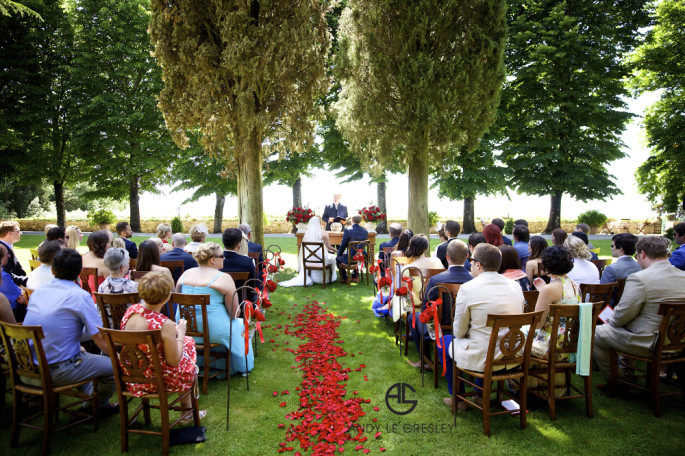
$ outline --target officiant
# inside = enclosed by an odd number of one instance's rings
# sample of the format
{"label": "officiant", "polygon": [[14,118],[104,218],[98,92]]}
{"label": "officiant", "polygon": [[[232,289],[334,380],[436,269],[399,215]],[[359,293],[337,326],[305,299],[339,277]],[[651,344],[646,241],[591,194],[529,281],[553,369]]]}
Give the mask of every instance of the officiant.
{"label": "officiant", "polygon": [[341,198],[341,194],[335,194],[333,200],[333,204],[329,205],[326,205],[323,214],[322,219],[326,224],[326,231],[330,231],[331,223],[338,222],[342,223],[344,225],[348,216],[347,207],[340,203]]}

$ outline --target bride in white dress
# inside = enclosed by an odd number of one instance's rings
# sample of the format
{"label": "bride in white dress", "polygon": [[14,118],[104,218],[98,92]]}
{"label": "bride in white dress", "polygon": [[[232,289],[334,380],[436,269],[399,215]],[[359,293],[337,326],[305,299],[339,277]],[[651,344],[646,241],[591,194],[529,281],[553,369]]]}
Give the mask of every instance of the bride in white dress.
{"label": "bride in white dress", "polygon": [[[301,242],[323,242],[324,246],[324,256],[326,265],[333,265],[331,276],[330,269],[327,273],[327,283],[333,282],[337,279],[335,266],[336,262],[337,251],[331,246],[328,233],[321,229],[321,222],[319,216],[315,216],[310,219],[305,233]],[[298,253],[298,275],[292,279],[284,282],[279,282],[279,286],[283,287],[308,286],[314,283],[323,283],[323,271],[308,271],[308,276],[305,281],[304,269],[302,266],[302,254],[301,249]]]}

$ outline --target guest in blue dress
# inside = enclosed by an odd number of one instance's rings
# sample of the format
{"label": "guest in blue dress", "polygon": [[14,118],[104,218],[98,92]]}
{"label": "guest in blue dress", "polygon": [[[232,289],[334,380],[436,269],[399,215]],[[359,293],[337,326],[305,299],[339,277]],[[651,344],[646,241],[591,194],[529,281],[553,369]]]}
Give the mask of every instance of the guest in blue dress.
{"label": "guest in blue dress", "polygon": [[[254,365],[254,352],[251,338],[248,347],[248,352],[246,356],[243,332],[244,328],[243,318],[236,318],[239,313],[239,300],[237,295],[235,285],[231,276],[220,271],[224,261],[223,250],[218,244],[210,242],[199,246],[193,255],[199,266],[185,271],[178,281],[176,291],[185,294],[208,294],[210,298],[210,304],[207,308],[207,315],[209,323],[210,342],[223,344],[226,348],[231,350],[231,357],[230,374],[250,372]],[[202,328],[202,315],[199,307],[197,311],[198,327]],[[214,367],[222,370],[224,361],[220,359]],[[198,353],[198,365],[201,365],[202,356]]]}

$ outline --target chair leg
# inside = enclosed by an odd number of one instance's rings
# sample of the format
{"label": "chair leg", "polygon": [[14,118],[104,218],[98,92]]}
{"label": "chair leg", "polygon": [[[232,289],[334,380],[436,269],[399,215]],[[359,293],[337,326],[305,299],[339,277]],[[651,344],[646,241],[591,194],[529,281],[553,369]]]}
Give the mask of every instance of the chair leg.
{"label": "chair leg", "polygon": [[146,425],[150,425],[151,421],[150,410],[150,406],[149,399],[144,398],[142,399],[143,407],[143,411],[145,423]]}
{"label": "chair leg", "polygon": [[457,391],[460,391],[461,385],[461,377],[457,374],[458,369],[455,362],[451,361],[453,364],[453,374],[452,397],[452,411],[454,418],[454,424],[456,427],[456,414],[458,409],[457,407],[458,399],[457,395]]}
{"label": "chair leg", "polygon": [[[434,388],[437,389],[438,387],[438,377],[439,379],[438,370],[438,361],[437,342],[433,340],[433,360],[434,382]],[[443,351],[447,348],[443,347]],[[437,333],[436,336],[437,338]]]}
{"label": "chair leg", "polygon": [[660,380],[660,374],[661,366],[656,363],[650,363],[650,376],[653,408],[655,417],[660,417],[662,413],[661,408],[661,404],[659,392]]}
{"label": "chair leg", "polygon": [[584,377],[584,390],[586,402],[587,414],[588,418],[593,418],[594,414],[593,414],[592,391],[592,375],[590,371],[590,375]]}
{"label": "chair leg", "polygon": [[548,367],[547,373],[548,377],[547,381],[548,385],[548,403],[550,419],[553,421],[556,420],[555,396],[556,380],[556,373],[554,369],[554,363],[550,361]]}
{"label": "chair leg", "polygon": [[168,398],[163,402],[160,397],[160,404],[161,426],[162,448],[162,455],[164,456],[168,455],[169,451],[170,443],[170,431],[169,426],[170,418],[169,416],[170,410],[168,406]]}
{"label": "chair leg", "polygon": [[54,421],[54,397],[50,397],[49,398],[47,394],[43,396],[44,410],[44,425],[43,430],[42,453],[43,455],[47,455],[49,453],[50,445],[50,439],[53,427]]}
{"label": "chair leg", "polygon": [[616,350],[610,349],[610,371],[609,388],[609,392],[611,396],[615,395],[618,375],[618,356]]}
{"label": "chair leg", "polygon": [[520,379],[519,389],[520,415],[520,425],[521,429],[525,429],[527,426],[527,383],[529,377],[525,376]]}
{"label": "chair leg", "polygon": [[488,378],[485,377],[482,392],[482,406],[483,424],[484,434],[489,437],[491,435],[490,424],[490,404],[491,382]]}
{"label": "chair leg", "polygon": [[128,410],[128,401],[125,397],[120,395],[119,408],[120,419],[121,437],[121,452],[128,452],[128,423],[129,419]]}
{"label": "chair leg", "polygon": [[19,427],[20,412],[19,408],[21,404],[22,396],[21,392],[13,388],[12,401],[12,424],[10,442],[10,448],[14,448],[18,445],[19,431]]}

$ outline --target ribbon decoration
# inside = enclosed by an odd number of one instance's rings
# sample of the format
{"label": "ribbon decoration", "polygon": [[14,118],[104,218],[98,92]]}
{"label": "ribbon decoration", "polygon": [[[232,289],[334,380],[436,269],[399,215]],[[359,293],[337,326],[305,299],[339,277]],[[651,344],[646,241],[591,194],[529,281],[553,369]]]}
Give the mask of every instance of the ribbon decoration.
{"label": "ribbon decoration", "polygon": [[256,321],[255,326],[260,338],[261,343],[264,343],[264,340],[261,328],[260,322],[265,321],[264,315],[262,314],[258,305],[255,306],[251,301],[243,301],[242,305],[243,307],[244,330],[245,348],[245,354],[249,354],[249,325],[253,315]]}
{"label": "ribbon decoration", "polygon": [[276,272],[279,270],[283,270],[284,268],[285,262],[281,257],[281,252],[275,252],[273,256],[273,259],[275,264],[274,265],[276,268]]}
{"label": "ribbon decoration", "polygon": [[415,329],[415,308],[413,298],[413,282],[411,277],[402,277],[402,281],[406,283],[407,284],[408,294],[410,298],[412,309],[412,328]]}
{"label": "ribbon decoration", "polygon": [[356,270],[358,271],[357,276],[357,282],[359,283],[360,278],[361,274],[363,271],[365,263],[365,257],[364,253],[360,250],[354,255],[353,260],[357,261],[356,262]]}
{"label": "ribbon decoration", "polygon": [[377,259],[377,264],[371,264],[369,267],[369,272],[374,275],[374,280],[377,284],[381,277],[381,265],[383,261],[384,260],[380,259],[378,261]]}
{"label": "ribbon decoration", "polygon": [[[392,284],[392,280],[387,276],[383,277],[378,280],[378,289],[380,293],[381,304],[382,302],[383,304],[383,289],[387,289],[388,290],[388,294],[390,294],[390,287]],[[388,295],[389,303],[391,298],[390,296],[389,296]]]}
{"label": "ribbon decoration", "polygon": [[446,360],[444,342],[444,335],[440,323],[438,313],[438,306],[442,306],[442,300],[439,295],[438,299],[429,302],[429,303],[419,317],[420,322],[424,324],[429,324],[432,317],[436,333],[436,339],[437,347],[442,349],[442,376],[444,377],[446,373]]}

